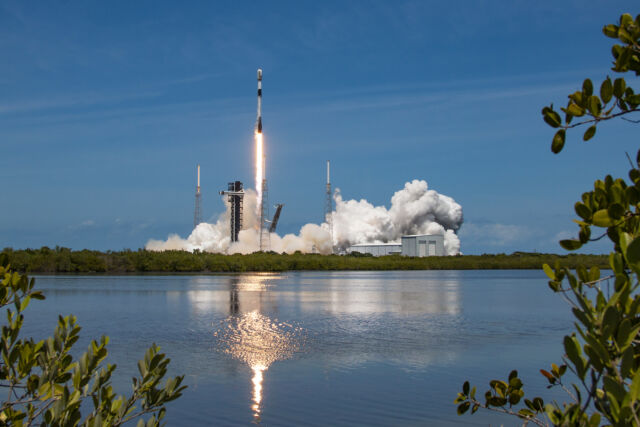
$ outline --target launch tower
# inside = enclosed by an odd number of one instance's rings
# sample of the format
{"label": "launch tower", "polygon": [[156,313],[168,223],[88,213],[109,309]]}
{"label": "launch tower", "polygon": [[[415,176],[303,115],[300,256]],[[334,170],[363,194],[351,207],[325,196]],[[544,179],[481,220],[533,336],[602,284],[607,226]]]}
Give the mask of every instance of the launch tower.
{"label": "launch tower", "polygon": [[260,210],[260,234],[259,241],[260,251],[270,251],[270,232],[268,222],[269,222],[268,193],[267,182],[266,178],[263,178],[261,192],[262,190],[262,196]]}
{"label": "launch tower", "polygon": [[231,242],[237,242],[239,232],[242,228],[243,212],[243,200],[244,194],[242,182],[238,181],[228,183],[228,191],[220,191],[220,195],[227,195],[230,206],[230,232]]}
{"label": "launch tower", "polygon": [[325,220],[328,226],[329,235],[333,254],[333,203],[331,187],[330,178],[330,162],[331,161],[327,160],[327,178],[326,189],[325,212]]}

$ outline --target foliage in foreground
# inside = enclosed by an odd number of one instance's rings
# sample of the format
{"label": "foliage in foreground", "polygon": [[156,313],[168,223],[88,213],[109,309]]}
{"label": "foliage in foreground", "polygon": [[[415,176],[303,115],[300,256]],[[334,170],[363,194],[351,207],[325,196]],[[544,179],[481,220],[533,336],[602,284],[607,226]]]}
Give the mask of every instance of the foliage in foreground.
{"label": "foliage in foreground", "polygon": [[[550,369],[540,371],[551,387],[561,387],[570,399],[564,403],[545,403],[541,397],[527,398],[517,371],[512,371],[506,380],[492,380],[483,398],[476,395],[476,388],[465,382],[455,401],[459,414],[483,408],[517,416],[525,423],[540,425],[579,425],[598,426],[603,423],[614,426],[640,425],[640,306],[639,284],[640,266],[640,150],[629,172],[629,182],[609,176],[594,183],[594,190],[584,193],[575,206],[580,230],[578,238],[560,242],[565,249],[576,249],[591,241],[606,236],[613,242],[614,250],[609,256],[610,276],[602,277],[598,268],[577,267],[574,273],[567,267],[545,265],[544,270],[550,279],[549,287],[567,301],[576,320],[574,333],[564,337],[564,355],[560,364],[552,364]],[[621,77],[612,83],[608,77],[601,85],[600,96],[594,95],[591,80],[585,80],[582,90],[569,96],[563,124],[552,106],[543,108],[543,118],[552,127],[559,128],[552,141],[552,150],[555,154],[563,149],[566,130],[579,125],[591,125],[582,136],[585,141],[593,137],[598,122],[638,111],[640,99]],[[627,14],[621,16],[619,24],[604,26],[603,33],[623,43],[613,47],[614,71],[640,73],[640,15],[634,19]],[[572,372],[577,383],[567,384],[565,378],[568,371]],[[602,236],[591,239],[591,228],[603,231]],[[573,117],[588,117],[579,123],[571,124]]]}
{"label": "foliage in foreground", "polygon": [[545,263],[553,264],[557,262],[562,266],[573,268],[580,265],[607,267],[607,256],[578,254],[562,255],[518,252],[510,255],[501,254],[493,255],[431,257],[421,258],[398,256],[373,257],[360,254],[341,256],[336,255],[257,253],[245,255],[232,255],[179,251],[152,252],[147,250],[114,252],[82,251],[72,251],[66,248],[51,249],[44,247],[40,249],[17,250],[5,249],[2,253],[8,257],[12,266],[18,271],[46,273],[120,273],[225,272],[320,270],[430,270],[505,269],[539,269]]}
{"label": "foliage in foreground", "polygon": [[36,342],[31,338],[19,338],[24,319],[23,313],[32,300],[42,300],[45,296],[34,288],[35,280],[14,271],[6,262],[6,255],[0,264],[0,307],[7,307],[7,321],[2,327],[0,339],[0,387],[6,390],[7,396],[0,404],[0,425],[102,426],[117,426],[147,414],[152,414],[146,422],[140,417],[138,426],[158,426],[165,414],[165,404],[179,397],[186,386],[181,385],[183,377],[169,378],[163,387],[160,383],[167,371],[169,361],[156,345],[151,346],[138,364],[140,376],[133,379],[131,396],[119,396],[115,394],[110,383],[116,365],[104,364],[107,353],[108,337],[104,336],[98,341],[92,341],[87,351],[75,360],[71,353],[73,345],[78,341],[80,329],[74,316],[60,317],[52,337]]}

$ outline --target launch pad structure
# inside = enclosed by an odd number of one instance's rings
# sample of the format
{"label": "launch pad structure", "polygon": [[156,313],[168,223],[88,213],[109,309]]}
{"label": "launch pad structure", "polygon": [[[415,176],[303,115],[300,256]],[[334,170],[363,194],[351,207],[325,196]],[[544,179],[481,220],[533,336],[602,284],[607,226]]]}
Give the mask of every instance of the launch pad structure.
{"label": "launch pad structure", "polygon": [[276,207],[276,211],[269,227],[269,232],[272,233],[276,231],[276,229],[282,209],[284,205],[285,204],[278,204],[274,207]]}
{"label": "launch pad structure", "polygon": [[266,178],[263,178],[261,192],[262,190],[262,196],[260,204],[260,221],[259,228],[260,226],[259,245],[260,251],[270,251],[270,231],[268,223],[269,222],[269,214],[268,193],[267,182]]}
{"label": "launch pad structure", "polygon": [[238,181],[228,183],[228,191],[220,191],[220,195],[227,195],[230,206],[230,234],[231,242],[237,242],[239,233],[242,228],[243,214],[243,205],[244,191],[242,182]]}
{"label": "launch pad structure", "polygon": [[325,210],[325,220],[328,226],[328,228],[332,250],[332,254],[333,252],[333,203],[331,187],[330,178],[330,162],[331,161],[327,160],[327,180],[326,187]]}

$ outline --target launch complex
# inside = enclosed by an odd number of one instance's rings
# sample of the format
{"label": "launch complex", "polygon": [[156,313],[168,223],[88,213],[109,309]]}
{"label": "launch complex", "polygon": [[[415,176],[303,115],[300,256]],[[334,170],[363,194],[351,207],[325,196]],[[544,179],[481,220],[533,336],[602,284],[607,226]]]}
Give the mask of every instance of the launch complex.
{"label": "launch complex", "polygon": [[[344,254],[357,252],[379,256],[396,254],[421,257],[428,256],[454,255],[459,252],[459,240],[455,234],[462,223],[462,208],[451,198],[443,196],[429,189],[425,180],[415,180],[406,183],[404,188],[393,196],[391,209],[373,206],[365,201],[338,204],[335,213],[330,173],[330,161],[326,162],[326,197],[324,207],[324,222],[320,225],[308,224],[301,228],[299,235],[274,236],[274,245],[278,251],[293,252],[302,248],[305,252],[338,253]],[[230,182],[220,194],[226,196],[228,204],[229,240],[233,249],[242,252],[258,250],[264,252],[271,251],[271,233],[275,232],[284,204],[276,204],[273,219],[269,215],[268,188],[266,174],[266,158],[263,131],[262,108],[262,69],[257,69],[257,114],[254,129],[254,164],[255,206],[252,192],[248,198],[242,181],[236,180]],[[189,248],[205,246],[200,242],[209,242],[217,252],[228,252],[229,248],[226,238],[225,221],[219,221],[211,228],[198,226],[202,221],[200,169],[198,164],[194,219],[194,231],[185,246]],[[363,219],[362,210],[376,210],[376,217],[387,215],[384,224],[391,223],[395,227],[379,226],[377,237],[354,235]],[[406,204],[410,202],[411,209],[394,209],[394,203]],[[245,216],[243,210],[246,205],[253,210]],[[155,242],[149,241],[148,245],[163,247]],[[250,224],[243,223],[246,217]],[[394,201],[399,193],[398,202]]]}
{"label": "launch complex", "polygon": [[[255,148],[255,186],[257,197],[259,244],[260,251],[270,251],[270,233],[275,232],[278,221],[284,204],[277,204],[273,219],[269,220],[268,189],[266,175],[266,159],[264,147],[262,128],[262,69],[257,69],[257,115],[254,132]],[[243,199],[245,194],[242,181],[229,182],[227,190],[220,191],[220,195],[227,195],[230,206],[230,238],[232,243],[238,241],[238,236],[243,224]],[[196,218],[200,209],[200,202],[199,165],[198,168],[198,184],[196,192]]]}

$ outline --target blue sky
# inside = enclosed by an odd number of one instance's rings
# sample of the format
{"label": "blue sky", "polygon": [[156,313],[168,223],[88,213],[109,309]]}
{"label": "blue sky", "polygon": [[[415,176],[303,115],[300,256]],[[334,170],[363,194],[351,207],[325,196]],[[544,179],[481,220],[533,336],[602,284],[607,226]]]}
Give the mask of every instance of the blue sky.
{"label": "blue sky", "polygon": [[[463,253],[490,253],[535,250],[561,252],[556,240],[577,234],[572,206],[596,179],[609,173],[626,176],[625,150],[635,156],[637,125],[623,122],[602,124],[592,142],[582,143],[579,133],[570,134],[564,153],[554,156],[550,150],[551,129],[540,119],[540,108],[552,102],[565,105],[567,94],[579,88],[584,77],[600,80],[610,73],[610,40],[601,34],[602,25],[615,22],[622,12],[638,13],[631,1],[362,1],[218,2],[12,2],[0,2],[0,176],[4,204],[0,212],[0,245],[18,248],[48,246],[117,250],[143,247],[149,238],[163,239],[174,232],[186,237],[192,228],[195,164],[201,163],[205,218],[215,218],[224,208],[217,192],[233,179],[252,183],[255,69],[264,68],[263,113],[270,201],[285,203],[279,232],[295,232],[304,224],[323,219],[325,159],[332,160],[332,180],[343,196],[388,205],[391,195],[411,179],[425,179],[434,190],[452,197],[463,206],[465,222],[460,232]],[[602,244],[591,247],[595,252],[609,250]]]}

